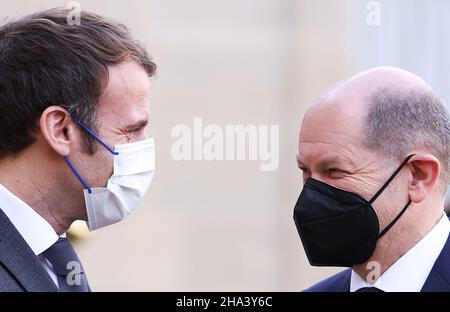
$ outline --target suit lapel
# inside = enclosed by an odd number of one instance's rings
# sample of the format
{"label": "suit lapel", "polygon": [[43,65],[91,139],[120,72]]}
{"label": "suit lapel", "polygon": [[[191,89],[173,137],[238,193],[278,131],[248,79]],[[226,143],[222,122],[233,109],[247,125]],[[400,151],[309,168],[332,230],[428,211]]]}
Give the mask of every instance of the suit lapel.
{"label": "suit lapel", "polygon": [[34,253],[4,213],[0,210],[0,261],[5,268],[9,271],[23,288],[26,291],[58,291],[58,289]]}
{"label": "suit lapel", "polygon": [[[435,292],[450,291],[450,235],[447,240],[426,281],[421,291],[422,292]],[[334,287],[335,291],[342,292],[346,292],[350,291],[351,269],[342,272],[341,276],[334,282]]]}
{"label": "suit lapel", "polygon": [[421,291],[424,292],[431,292],[450,291],[450,235],[444,247],[434,265]]}
{"label": "suit lapel", "polygon": [[351,273],[352,271],[351,269],[347,269],[344,274],[343,278],[341,282],[338,286],[339,289],[338,292],[350,292]]}

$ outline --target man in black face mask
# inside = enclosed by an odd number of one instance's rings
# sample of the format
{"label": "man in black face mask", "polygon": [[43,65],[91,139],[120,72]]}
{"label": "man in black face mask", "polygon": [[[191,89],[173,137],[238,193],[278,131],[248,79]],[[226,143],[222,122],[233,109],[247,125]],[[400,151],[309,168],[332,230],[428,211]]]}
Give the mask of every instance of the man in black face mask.
{"label": "man in black face mask", "polygon": [[444,199],[450,176],[449,160],[450,154],[450,117],[446,108],[428,85],[420,78],[408,72],[394,68],[384,67],[370,70],[338,84],[327,90],[308,108],[302,123],[299,142],[298,164],[303,173],[304,186],[294,209],[294,220],[309,261],[314,266],[351,267],[306,290],[309,291],[450,291],[450,222],[444,214]]}

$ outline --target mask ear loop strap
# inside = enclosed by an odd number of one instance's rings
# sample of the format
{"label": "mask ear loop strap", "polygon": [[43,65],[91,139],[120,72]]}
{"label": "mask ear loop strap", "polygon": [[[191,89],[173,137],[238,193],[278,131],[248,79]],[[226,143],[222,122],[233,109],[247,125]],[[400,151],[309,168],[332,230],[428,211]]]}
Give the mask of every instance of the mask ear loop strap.
{"label": "mask ear loop strap", "polygon": [[391,176],[379,190],[370,200],[369,203],[372,204],[386,188],[395,177],[400,171],[415,154],[412,154],[408,156],[396,170]]}
{"label": "mask ear loop strap", "polygon": [[[74,114],[70,113],[70,116],[87,132],[91,135],[101,144],[110,152],[114,155],[119,155],[119,152],[114,151],[93,132],[80,121]],[[71,162],[68,157],[64,157],[65,160],[71,169],[84,186],[87,188],[89,193],[92,193],[92,190],[85,180],[82,177],[75,168]]]}
{"label": "mask ear loop strap", "polygon": [[92,190],[85,180],[84,180],[75,168],[71,162],[68,157],[64,157],[65,160],[74,173],[82,183],[88,190],[89,193],[92,193]]}
{"label": "mask ear loop strap", "polygon": [[410,199],[406,205],[396,217],[391,223],[382,230],[378,237],[379,238],[380,238],[385,234],[386,234],[389,229],[393,226],[395,225],[395,224],[401,216],[402,216],[409,206],[411,202],[411,200]]}
{"label": "mask ear loop strap", "polygon": [[110,152],[114,155],[119,155],[119,153],[113,150],[102,140],[92,131],[81,122],[74,114],[70,113],[71,117],[87,132],[91,135],[101,144]]}

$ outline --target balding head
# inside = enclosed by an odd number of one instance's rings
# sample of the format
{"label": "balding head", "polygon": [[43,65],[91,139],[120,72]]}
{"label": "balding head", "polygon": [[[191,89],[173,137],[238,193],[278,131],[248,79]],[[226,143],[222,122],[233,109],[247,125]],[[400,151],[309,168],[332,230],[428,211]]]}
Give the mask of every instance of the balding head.
{"label": "balding head", "polygon": [[400,160],[414,151],[427,151],[439,159],[441,166],[441,175],[440,188],[445,189],[450,179],[450,120],[448,111],[429,85],[421,78],[416,75],[401,69],[393,67],[377,67],[361,73],[351,78],[336,84],[325,91],[309,108],[305,116],[305,120],[313,114],[325,116],[332,114],[334,118],[341,121],[341,126],[333,122],[333,126],[351,129],[351,133],[357,137],[364,146],[391,160]]}

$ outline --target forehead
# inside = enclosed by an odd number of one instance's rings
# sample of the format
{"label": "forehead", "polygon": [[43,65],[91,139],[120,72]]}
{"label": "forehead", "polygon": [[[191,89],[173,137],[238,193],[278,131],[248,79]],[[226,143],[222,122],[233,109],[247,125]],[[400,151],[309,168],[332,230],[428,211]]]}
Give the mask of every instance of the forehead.
{"label": "forehead", "polygon": [[300,160],[305,163],[311,163],[318,162],[324,159],[332,159],[336,161],[346,161],[355,162],[359,157],[360,151],[364,149],[362,142],[363,121],[365,117],[365,113],[359,97],[350,95],[341,97],[327,96],[309,108],[303,119],[299,139],[299,148],[298,155]]}
{"label": "forehead", "polygon": [[149,111],[149,77],[143,68],[134,62],[124,62],[116,65],[109,66],[109,78],[108,83],[104,91],[99,100],[99,113],[101,120],[107,122],[113,120],[119,126],[140,119],[148,119]]}

